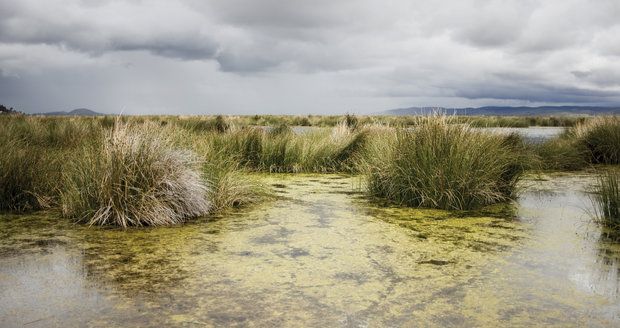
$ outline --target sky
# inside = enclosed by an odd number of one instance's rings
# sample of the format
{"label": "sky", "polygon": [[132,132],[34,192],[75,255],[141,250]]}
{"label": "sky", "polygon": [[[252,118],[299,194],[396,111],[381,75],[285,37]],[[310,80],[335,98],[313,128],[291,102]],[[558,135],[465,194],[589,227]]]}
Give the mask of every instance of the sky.
{"label": "sky", "polygon": [[548,105],[620,105],[620,1],[616,0],[337,0],[149,0],[0,0],[0,103],[30,113],[87,108],[106,113],[143,114],[365,114],[406,107],[473,107],[489,105],[531,106]]}

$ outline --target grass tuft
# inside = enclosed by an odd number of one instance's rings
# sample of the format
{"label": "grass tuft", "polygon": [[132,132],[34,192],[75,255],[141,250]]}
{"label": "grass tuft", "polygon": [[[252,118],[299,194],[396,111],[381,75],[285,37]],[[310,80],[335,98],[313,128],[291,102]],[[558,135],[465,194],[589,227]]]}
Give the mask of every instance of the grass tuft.
{"label": "grass tuft", "polygon": [[576,125],[570,132],[588,152],[589,162],[596,164],[620,164],[620,117],[616,116],[601,116]]}
{"label": "grass tuft", "polygon": [[61,198],[63,214],[92,225],[117,225],[123,227],[153,225],[166,225],[180,223],[189,218],[206,214],[211,206],[207,198],[207,188],[201,177],[198,160],[193,153],[174,148],[171,139],[153,126],[140,126],[117,122],[112,130],[105,134],[101,142],[84,148],[83,155],[66,168],[66,185],[61,194]]}
{"label": "grass tuft", "polygon": [[595,184],[594,191],[592,199],[595,206],[595,212],[597,220],[605,226],[620,233],[620,170],[609,170],[599,175]]}
{"label": "grass tuft", "polygon": [[57,203],[63,165],[67,157],[70,157],[73,150],[100,133],[99,125],[93,122],[78,119],[41,118],[14,115],[0,117],[0,123],[2,127],[0,131],[0,211],[25,212],[49,207]]}
{"label": "grass tuft", "polygon": [[400,130],[384,133],[382,140],[375,141],[367,160],[365,167],[368,189],[371,195],[387,199],[402,205],[455,210],[474,209],[478,207],[508,200],[514,196],[516,185],[525,168],[524,161],[518,149],[520,142],[516,140],[516,136],[500,136],[479,131],[467,125],[452,124],[452,118],[444,116],[419,117],[415,128],[411,130]]}

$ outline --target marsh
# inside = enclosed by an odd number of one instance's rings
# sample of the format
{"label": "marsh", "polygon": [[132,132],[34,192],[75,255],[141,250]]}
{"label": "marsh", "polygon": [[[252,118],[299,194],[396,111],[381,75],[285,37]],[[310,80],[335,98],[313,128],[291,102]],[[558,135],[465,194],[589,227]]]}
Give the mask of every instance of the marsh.
{"label": "marsh", "polygon": [[543,323],[550,326],[617,326],[620,322],[620,246],[604,238],[599,227],[587,219],[591,204],[585,191],[595,177],[590,173],[531,175],[522,182],[527,189],[516,203],[476,212],[456,212],[381,206],[358,194],[359,177],[347,175],[262,175],[257,178],[283,192],[278,200],[249,209],[230,212],[224,216],[199,219],[177,227],[125,229],[80,226],[51,212],[28,215],[3,215],[0,219],[0,325],[7,327],[26,325],[36,327],[79,325],[101,326],[249,326],[409,326],[424,322],[432,326],[528,326]]}

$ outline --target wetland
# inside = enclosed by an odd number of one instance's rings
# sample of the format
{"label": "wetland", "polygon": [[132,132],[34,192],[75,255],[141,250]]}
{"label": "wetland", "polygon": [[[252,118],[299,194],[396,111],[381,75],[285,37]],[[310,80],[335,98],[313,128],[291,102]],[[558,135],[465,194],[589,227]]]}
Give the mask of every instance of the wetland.
{"label": "wetland", "polygon": [[0,326],[6,327],[93,326],[344,326],[488,326],[529,326],[534,325],[611,327],[620,324],[619,276],[620,246],[607,240],[599,227],[587,217],[592,205],[586,193],[593,180],[592,173],[581,173],[529,175],[523,180],[524,190],[516,202],[475,211],[446,211],[377,205],[359,193],[360,177],[336,174],[281,174],[257,176],[278,195],[278,199],[245,209],[200,219],[178,226],[124,230],[110,227],[87,227],[63,218],[54,212],[0,216]]}

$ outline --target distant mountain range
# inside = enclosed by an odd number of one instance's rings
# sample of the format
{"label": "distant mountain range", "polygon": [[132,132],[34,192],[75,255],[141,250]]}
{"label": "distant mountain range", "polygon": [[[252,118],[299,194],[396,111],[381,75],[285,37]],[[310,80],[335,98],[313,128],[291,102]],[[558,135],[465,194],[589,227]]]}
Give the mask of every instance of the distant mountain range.
{"label": "distant mountain range", "polygon": [[552,115],[556,116],[569,115],[593,115],[616,114],[620,114],[620,107],[573,106],[551,106],[529,107],[490,106],[485,107],[469,108],[420,107],[416,107],[393,109],[378,113],[380,115],[392,115],[396,116],[415,115],[425,115],[438,112],[440,113],[471,116],[546,116]]}
{"label": "distant mountain range", "polygon": [[86,108],[79,108],[69,111],[70,112],[64,111],[49,112],[43,113],[39,113],[33,115],[57,116],[102,116],[106,114],[99,113]]}
{"label": "distant mountain range", "polygon": [[[602,115],[609,114],[620,115],[620,106],[616,107],[588,106],[549,106],[529,107],[491,106],[484,106],[486,107],[468,108],[425,107],[414,107],[394,109],[376,113],[376,115],[390,115],[395,116],[418,115],[426,115],[439,112],[440,113],[469,116],[560,116],[571,115],[575,116],[580,115]],[[86,108],[80,108],[69,111],[61,111],[41,113],[34,114],[34,115],[57,116],[102,116],[106,114],[96,112]]]}

